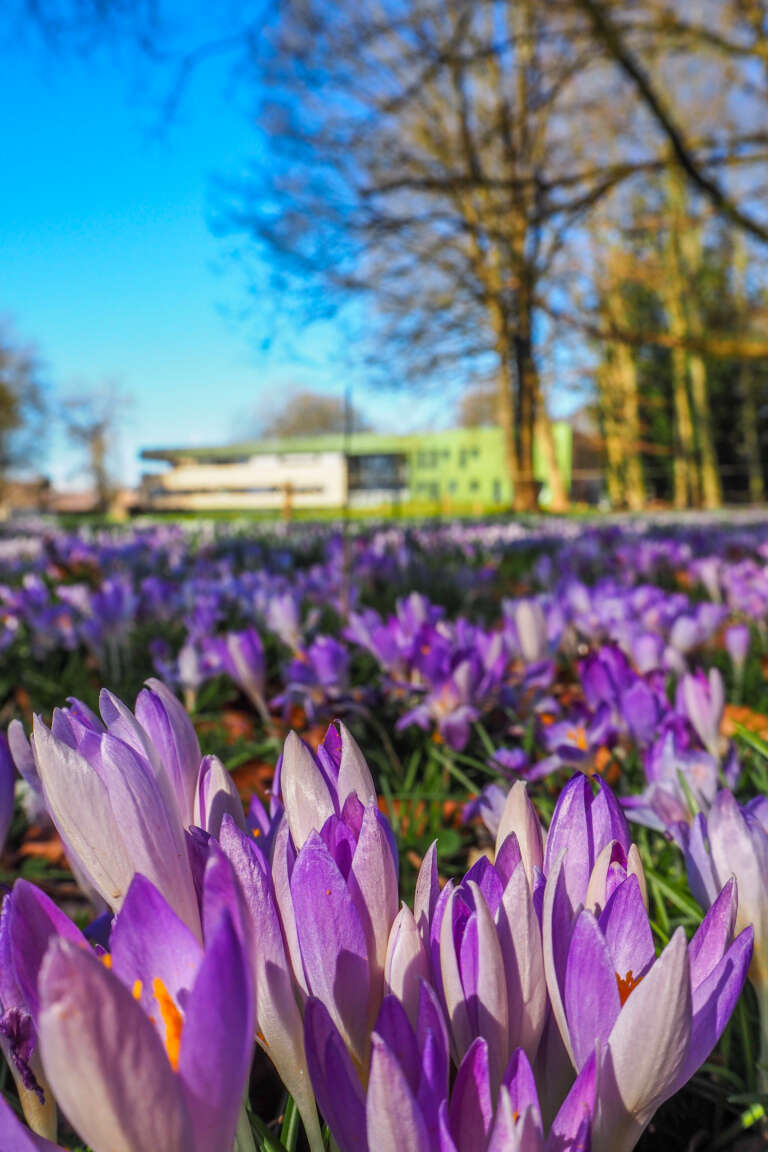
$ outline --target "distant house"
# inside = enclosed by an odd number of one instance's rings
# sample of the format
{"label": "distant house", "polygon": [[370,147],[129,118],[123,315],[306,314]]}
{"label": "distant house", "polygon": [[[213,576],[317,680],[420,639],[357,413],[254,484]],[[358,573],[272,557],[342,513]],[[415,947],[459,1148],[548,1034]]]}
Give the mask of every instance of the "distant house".
{"label": "distant house", "polygon": [[[513,495],[506,468],[503,434],[499,428],[477,428],[398,436],[356,433],[345,443],[340,435],[257,441],[223,447],[144,449],[141,459],[171,465],[165,471],[149,472],[142,477],[140,504],[145,510],[168,511],[331,509],[345,505],[380,507],[409,504],[478,510],[509,505]],[[567,484],[570,480],[572,431],[566,423],[557,423],[554,430],[558,459]],[[542,454],[536,444],[534,467],[536,478],[546,488],[547,474]]]}

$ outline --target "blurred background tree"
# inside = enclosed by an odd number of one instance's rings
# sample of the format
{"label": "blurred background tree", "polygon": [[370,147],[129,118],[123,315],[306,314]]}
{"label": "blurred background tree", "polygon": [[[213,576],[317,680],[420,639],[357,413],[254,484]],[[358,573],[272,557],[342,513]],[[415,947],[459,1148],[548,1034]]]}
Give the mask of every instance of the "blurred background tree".
{"label": "blurred background tree", "polygon": [[[548,462],[553,509],[567,504],[554,453],[551,413],[573,408],[572,386],[595,417],[609,503],[639,511],[650,498],[712,509],[727,499],[765,498],[768,336],[765,276],[768,253],[768,12],[763,0],[641,0],[386,0],[367,6],[348,0],[285,0],[279,5],[233,0],[221,14],[221,36],[190,44],[169,15],[168,0],[15,0],[16,15],[65,48],[129,33],[167,77],[173,106],[191,73],[214,54],[229,54],[235,75],[252,97],[258,136],[251,171],[221,181],[215,227],[235,237],[242,255],[256,251],[274,297],[307,319],[344,315],[356,334],[352,346],[373,381],[458,395],[461,424],[496,423],[503,429],[517,509],[534,507],[533,442],[537,437]],[[275,430],[337,428],[339,413],[320,403],[314,412],[287,411]]]}
{"label": "blurred background tree", "polygon": [[103,515],[109,511],[116,492],[118,470],[116,466],[117,444],[122,413],[129,404],[129,399],[111,382],[91,390],[83,389],[64,399],[61,405],[60,417],[67,435],[72,443],[81,452],[83,472],[88,475],[95,498],[94,510]]}
{"label": "blurred background tree", "polygon": [[271,411],[261,411],[254,428],[255,434],[263,438],[280,437],[294,437],[324,435],[341,435],[347,432],[365,432],[373,430],[371,425],[360,411],[352,405],[348,407],[343,398],[333,394],[325,394],[307,390],[297,390],[281,400],[278,406]]}
{"label": "blurred background tree", "polygon": [[0,499],[9,473],[12,469],[29,476],[41,474],[46,442],[47,422],[46,388],[42,366],[33,349],[21,345],[8,328],[0,330]]}

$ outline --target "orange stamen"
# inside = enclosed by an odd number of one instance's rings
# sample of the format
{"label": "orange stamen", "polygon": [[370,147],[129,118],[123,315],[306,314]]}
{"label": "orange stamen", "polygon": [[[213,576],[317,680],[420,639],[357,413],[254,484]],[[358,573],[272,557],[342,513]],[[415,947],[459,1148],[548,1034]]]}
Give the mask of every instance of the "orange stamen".
{"label": "orange stamen", "polygon": [[133,985],[132,990],[132,995],[137,1001],[140,1000],[142,993],[142,981],[137,978]]}
{"label": "orange stamen", "polygon": [[165,1028],[166,1034],[165,1044],[170,1064],[174,1071],[178,1071],[181,1040],[183,1025],[183,1018],[161,979],[155,977],[152,987],[153,993],[157,1001]]}
{"label": "orange stamen", "polygon": [[633,970],[629,970],[623,978],[616,972],[616,978],[621,1004],[623,1006],[631,993],[634,989],[642,980],[642,976],[635,978],[633,974]]}
{"label": "orange stamen", "polygon": [[575,728],[568,729],[568,736],[576,745],[581,751],[586,751],[588,746],[586,731],[583,725],[579,725]]}

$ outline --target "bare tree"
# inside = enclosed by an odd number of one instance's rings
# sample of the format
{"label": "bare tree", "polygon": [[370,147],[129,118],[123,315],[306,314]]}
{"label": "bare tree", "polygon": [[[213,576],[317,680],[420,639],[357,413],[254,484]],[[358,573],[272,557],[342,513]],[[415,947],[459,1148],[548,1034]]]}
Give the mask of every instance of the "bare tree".
{"label": "bare tree", "polygon": [[280,6],[263,57],[261,125],[270,142],[269,160],[249,179],[232,186],[221,218],[268,253],[276,287],[293,290],[310,316],[326,315],[358,296],[372,361],[386,377],[440,385],[483,378],[494,381],[518,508],[534,505],[533,442],[537,430],[547,460],[556,505],[566,498],[558,468],[537,358],[539,299],[547,294],[565,235],[618,178],[593,164],[587,144],[590,120],[601,113],[596,89],[584,81],[596,55],[588,35],[570,36],[569,16],[528,0],[513,5],[506,0],[410,0],[384,6],[312,0]]}
{"label": "bare tree", "polygon": [[256,432],[261,437],[291,437],[342,434],[346,432],[363,432],[371,430],[371,425],[353,405],[348,412],[345,399],[336,395],[305,390],[300,390],[289,395],[275,411],[261,413],[256,425]]}
{"label": "bare tree", "polygon": [[67,433],[73,443],[82,449],[85,459],[85,468],[91,479],[95,500],[95,510],[104,515],[109,509],[115,492],[115,460],[119,413],[127,403],[127,398],[118,391],[113,384],[90,392],[81,392],[65,399],[61,406],[61,417]]}
{"label": "bare tree", "polygon": [[30,348],[21,346],[7,328],[0,332],[0,488],[4,483],[11,468],[39,472],[45,441],[47,405],[43,369],[35,352]]}

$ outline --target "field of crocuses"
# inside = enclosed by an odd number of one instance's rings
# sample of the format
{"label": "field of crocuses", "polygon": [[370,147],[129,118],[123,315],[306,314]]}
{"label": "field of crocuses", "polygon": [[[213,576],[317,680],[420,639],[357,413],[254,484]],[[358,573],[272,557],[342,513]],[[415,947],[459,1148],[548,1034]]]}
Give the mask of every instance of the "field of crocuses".
{"label": "field of crocuses", "polygon": [[31,525],[0,537],[0,709],[0,832],[4,897],[0,919],[0,1152],[72,1148],[114,1152],[611,1152],[762,1148],[768,1092],[768,522],[587,524],[571,521],[363,527],[164,525],[72,533]]}

